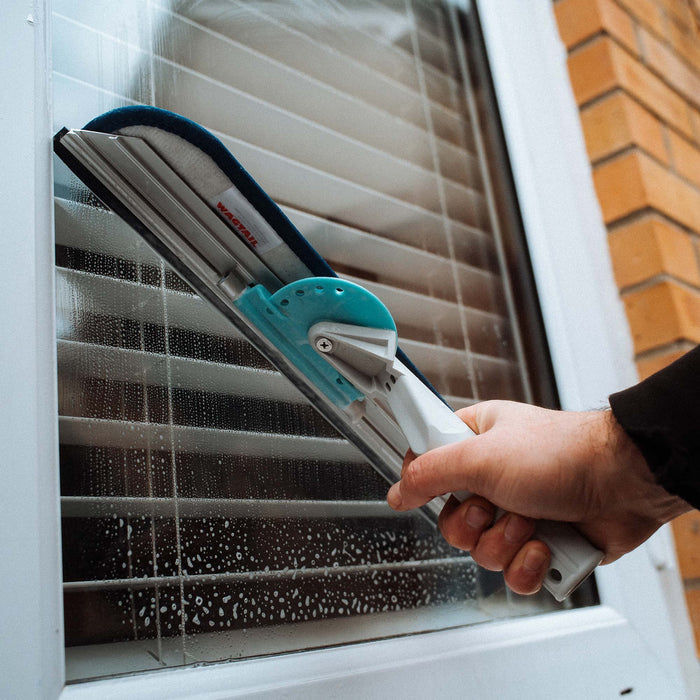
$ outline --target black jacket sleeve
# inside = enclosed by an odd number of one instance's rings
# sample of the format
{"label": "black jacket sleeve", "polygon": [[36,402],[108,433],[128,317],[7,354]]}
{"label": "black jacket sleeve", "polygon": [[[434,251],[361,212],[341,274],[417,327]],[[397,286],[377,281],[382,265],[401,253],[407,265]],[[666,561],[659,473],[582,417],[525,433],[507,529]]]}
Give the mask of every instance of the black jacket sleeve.
{"label": "black jacket sleeve", "polygon": [[675,362],[635,386],[610,396],[610,404],[615,418],[641,451],[655,476],[658,483],[671,493],[679,496],[695,508],[700,510],[700,345]]}

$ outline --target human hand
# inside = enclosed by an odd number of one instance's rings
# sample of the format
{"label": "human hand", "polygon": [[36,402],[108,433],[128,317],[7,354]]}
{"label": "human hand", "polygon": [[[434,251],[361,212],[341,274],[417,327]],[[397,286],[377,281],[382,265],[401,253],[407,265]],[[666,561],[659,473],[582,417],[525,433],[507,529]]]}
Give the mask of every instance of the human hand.
{"label": "human hand", "polygon": [[[408,510],[423,505],[436,496],[457,491],[477,493],[461,503],[451,497],[440,515],[439,526],[444,537],[452,546],[469,551],[478,564],[490,570],[503,570],[507,585],[518,594],[535,593],[541,586],[549,565],[550,552],[544,543],[532,539],[537,518],[571,522],[594,545],[605,553],[604,563],[609,563],[638,546],[663,524],[692,508],[657,484],[641,453],[616,421],[611,411],[575,412],[555,411],[507,401],[486,401],[457,412],[477,436],[415,457],[410,451],[404,462],[401,480],[390,489],[386,500],[395,510]],[[493,524],[498,507],[508,511]]]}

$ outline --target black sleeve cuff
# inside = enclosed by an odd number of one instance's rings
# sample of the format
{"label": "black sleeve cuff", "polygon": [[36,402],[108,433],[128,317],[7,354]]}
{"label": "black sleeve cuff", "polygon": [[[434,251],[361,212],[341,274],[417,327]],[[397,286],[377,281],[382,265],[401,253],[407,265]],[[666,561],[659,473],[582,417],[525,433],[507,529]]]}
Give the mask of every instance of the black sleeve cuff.
{"label": "black sleeve cuff", "polygon": [[696,509],[700,509],[700,345],[675,362],[635,386],[610,396],[610,403],[614,416],[642,453],[650,467],[658,483],[669,492],[682,498]]}

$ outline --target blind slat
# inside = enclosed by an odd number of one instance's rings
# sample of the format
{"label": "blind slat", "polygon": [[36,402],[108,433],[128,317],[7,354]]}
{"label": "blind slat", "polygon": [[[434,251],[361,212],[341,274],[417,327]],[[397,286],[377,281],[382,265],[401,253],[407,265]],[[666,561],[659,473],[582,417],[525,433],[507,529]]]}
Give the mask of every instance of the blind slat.
{"label": "blind slat", "polygon": [[119,217],[111,211],[61,197],[55,197],[55,218],[56,244],[110,256],[118,259],[137,262],[157,268],[161,266],[162,258]]}
{"label": "blind slat", "polygon": [[[166,307],[170,323],[174,326],[208,334],[215,333],[227,338],[240,338],[239,334],[225,320],[194,295],[125,281],[101,277],[93,274],[59,269],[57,273],[57,305],[64,322],[58,327],[59,337],[68,340],[80,339],[81,318],[73,315],[76,299],[90,298],[90,304],[84,308],[95,314],[113,319],[126,318],[155,325],[163,322],[163,314]],[[460,337],[461,331],[458,307],[454,304],[404,292],[398,293],[390,288],[361,281],[372,291],[383,297],[399,324],[402,348],[437,386],[441,385],[435,378],[440,377],[447,383],[443,388],[446,393],[467,397],[475,396],[473,389],[469,389],[468,360],[463,348],[450,348],[411,337],[416,302],[432,311],[432,320],[440,324],[440,333],[444,336],[450,334],[450,328]],[[484,361],[491,359],[487,375],[495,379],[505,371],[508,379],[499,379],[499,387],[513,381],[512,362],[505,358],[489,358],[484,355]],[[474,334],[478,334],[478,326],[474,324]]]}
{"label": "blind slat", "polygon": [[271,519],[290,518],[313,519],[344,518],[397,518],[402,516],[391,509],[385,501],[355,501],[288,499],[235,499],[213,498],[163,498],[62,496],[61,501],[61,517],[76,518],[103,517],[106,512],[111,517],[145,517],[220,518],[258,518]]}
{"label": "blind slat", "polygon": [[[235,84],[239,90],[264,101],[274,103],[288,111],[378,149],[387,152],[425,168],[433,168],[429,136],[426,131],[409,122],[398,119],[388,112],[370,105],[353,94],[345,93],[316,79],[282,64],[257,51],[252,50],[220,34],[205,30],[195,24],[173,16],[171,27],[181,41],[169,43],[161,55],[165,60],[229,85]],[[474,156],[448,142],[442,142],[441,146],[446,162],[442,171],[445,176],[460,182],[468,181],[469,173],[475,173],[476,164]],[[196,43],[198,50],[191,50]]]}
{"label": "blind slat", "polygon": [[124,318],[155,325],[163,325],[166,305],[170,322],[174,326],[227,338],[240,338],[238,331],[219,314],[192,293],[167,290],[127,280],[104,277],[92,273],[63,269],[58,269],[57,274],[57,307],[63,321],[58,328],[59,338],[72,339],[80,334],[76,329],[80,324],[80,318],[75,316],[76,302],[86,300],[84,306],[77,307],[80,313],[88,312],[114,318]]}
{"label": "blind slat", "polygon": [[[443,255],[450,255],[450,247],[444,235],[445,220],[440,215],[413,204],[370,189],[284,157],[266,149],[252,146],[246,142],[219,132],[215,133],[272,198],[280,204],[289,205],[301,210],[316,212],[333,220],[419,248]],[[127,104],[126,100],[58,75],[55,82],[63,84],[62,89],[74,95],[75,101],[56,111],[55,125],[58,130],[65,124],[84,124],[98,112]],[[454,239],[475,232],[489,231],[490,227],[483,200],[478,194],[477,199],[471,202],[468,221],[448,221],[451,234]]]}
{"label": "blind slat", "polygon": [[[421,279],[432,295],[448,298],[454,296],[453,269],[466,281],[472,276],[483,277],[485,272],[496,273],[498,266],[493,238],[478,231],[461,232],[453,241],[453,245],[460,250],[463,260],[453,261],[446,257],[328,220],[319,216],[288,207],[283,207],[287,215],[320,254],[334,262],[377,275],[389,275],[401,285],[416,279],[412,271],[418,265],[422,271]],[[110,211],[57,197],[55,210],[56,242],[61,245],[95,252],[159,267],[161,259],[126,223]]]}
{"label": "blind slat", "polygon": [[285,212],[319,253],[331,260],[374,274],[389,274],[395,279],[404,283],[416,276],[409,273],[411,269],[419,266],[424,277],[431,281],[446,280],[450,284],[450,270],[455,269],[461,277],[476,273],[480,276],[497,270],[497,263],[493,240],[485,234],[474,232],[463,234],[455,245],[460,247],[465,259],[458,261],[353,228],[336,223],[286,206]]}
{"label": "blind slat", "polygon": [[[71,319],[75,301],[85,295],[93,295],[90,305],[85,308],[94,313],[121,318],[128,318],[149,323],[162,323],[165,307],[173,326],[235,338],[241,337],[239,333],[219,315],[194,294],[144,284],[127,280],[105,277],[93,273],[60,268],[57,275],[57,296],[59,308],[67,319],[60,331],[61,337],[68,338],[68,323]],[[342,275],[342,278],[358,282],[377,295],[388,307],[398,323],[404,323],[408,328],[418,321],[415,315],[416,304],[431,312],[431,321],[441,324],[441,332],[447,334],[461,334],[460,307],[453,302],[358,278],[352,275]],[[490,286],[490,281],[487,277],[480,297],[475,296],[479,289],[474,289],[475,299],[485,306],[501,306],[498,290]],[[497,324],[504,317],[500,314],[477,309],[479,317]],[[488,298],[491,293],[496,299]]]}
{"label": "blind slat", "polygon": [[[213,585],[237,582],[246,582],[254,579],[261,582],[321,578],[329,574],[328,566],[321,568],[313,568],[258,571],[195,575],[182,577],[176,576],[146,577],[92,581],[67,582],[63,584],[65,591],[94,591],[116,589],[131,589],[136,590],[161,586],[178,586],[183,579],[186,585],[202,583]],[[407,561],[355,566],[336,566],[329,570],[332,576],[371,575],[376,572],[418,571],[458,566],[463,567],[472,567],[473,563],[468,556],[441,558],[439,561]]]}
{"label": "blind slat", "polygon": [[[256,6],[237,2],[235,14],[224,12],[207,12],[208,8],[184,2],[179,4],[180,9],[201,24],[232,37],[279,62],[349,94],[357,95],[360,99],[421,127],[425,129],[425,117],[421,93],[378,72],[355,57],[363,55],[356,50],[353,57],[341,53],[327,40],[317,41],[260,11]],[[438,136],[457,144],[464,143],[463,116],[439,103],[434,105],[433,116]],[[442,91],[435,87],[430,93],[439,95]],[[413,88],[417,87],[415,73],[411,81]],[[253,25],[256,31],[246,31]],[[189,13],[186,8],[193,7]]]}
{"label": "blind slat", "polygon": [[[217,133],[217,135],[253,176],[276,201],[306,211],[318,212],[333,220],[384,236],[390,239],[440,254],[449,255],[449,247],[443,235],[445,220],[442,216],[410,202],[387,195],[262,149],[257,149],[242,141]],[[489,226],[483,198],[477,194],[469,211],[469,219],[465,221],[449,220],[448,225],[454,237],[474,231],[489,231]]]}
{"label": "blind slat", "polygon": [[[162,71],[168,65],[178,65],[212,79],[218,84],[234,85],[266,101],[268,95],[287,103],[293,112],[303,115],[308,107],[297,108],[298,102],[291,97],[275,96],[274,82],[280,80],[283,92],[305,94],[307,105],[330,103],[318,109],[326,112],[333,128],[339,117],[348,106],[362,116],[360,123],[369,128],[372,114],[367,110],[359,111],[357,101],[372,104],[371,95],[385,93],[384,101],[375,106],[380,119],[379,130],[392,114],[401,116],[407,127],[422,128],[422,100],[419,90],[411,90],[360,64],[355,71],[348,70],[348,59],[340,57],[345,66],[343,84],[334,79],[329,83],[314,74],[318,71],[306,72],[292,69],[277,61],[272,62],[268,52],[255,52],[209,31],[204,31],[193,23],[161,10],[157,20],[181,41],[155,47],[158,52],[156,62],[149,60],[148,48],[129,44],[60,15],[56,16],[60,41],[55,48],[55,70],[83,82],[100,86],[115,93],[141,100],[145,97],[141,91],[148,88],[146,78],[151,70]],[[465,146],[458,130],[460,122],[459,114],[444,104],[435,103],[433,107],[434,117],[444,132],[444,140],[457,146]],[[424,144],[423,164],[430,165],[428,145],[424,134],[417,145]],[[338,53],[328,47],[324,58],[332,62]],[[307,115],[312,121],[316,120],[316,111],[310,110]],[[113,62],[115,56],[126,57],[126,61]],[[255,76],[257,84],[247,83],[251,76]],[[80,57],[76,60],[75,47],[79,47]],[[327,110],[333,104],[337,110]],[[245,66],[252,59],[254,64]]]}
{"label": "blind slat", "polygon": [[149,384],[193,389],[301,404],[308,404],[307,399],[280,372],[178,356],[167,356],[158,353],[65,340],[58,340],[58,354],[59,372],[74,376],[85,376],[86,371],[95,376],[103,376],[115,381],[137,381]]}
{"label": "blind slat", "polygon": [[[259,24],[265,22],[271,25],[269,31],[279,33],[286,28],[290,42],[302,35],[313,46],[323,46],[343,54],[347,60],[361,63],[417,92],[420,88],[415,73],[414,58],[410,50],[403,49],[395,42],[398,35],[410,33],[410,25],[405,16],[405,6],[397,12],[378,3],[363,7],[355,0],[339,3],[335,7],[344,6],[345,12],[337,11],[333,16],[334,24],[328,21],[318,24],[318,15],[313,7],[305,14],[303,6],[287,7],[278,3],[276,11],[264,13],[259,5],[255,14]],[[449,107],[453,105],[452,99],[456,81],[452,76],[428,64],[427,66],[431,97]],[[183,13],[213,30],[228,29],[232,36],[236,36],[236,28],[232,23],[222,28],[214,18],[209,18],[196,7],[190,10],[184,1],[179,7]],[[444,42],[437,36],[428,33],[419,28],[419,34],[424,40],[444,49]],[[389,32],[383,31],[383,25],[387,24],[392,27]]]}
{"label": "blind slat", "polygon": [[223,430],[190,426],[122,421],[81,417],[61,416],[59,420],[60,443],[67,445],[114,447],[129,447],[133,449],[166,449],[175,448],[179,451],[207,454],[225,453],[231,455],[243,455],[253,457],[280,457],[288,459],[313,459],[340,462],[344,461],[355,462],[362,461],[363,457],[358,449],[343,439],[321,438],[306,436]]}
{"label": "blind slat", "polygon": [[[398,322],[415,323],[416,319],[415,308],[420,308],[438,323],[459,315],[460,307],[453,302],[367,280],[360,280],[351,275],[342,276],[363,285],[384,301]],[[497,284],[497,279],[487,272],[471,270],[467,289],[472,298],[463,300],[463,308],[471,308],[488,312],[495,318],[502,317],[505,305],[502,296],[502,291]],[[454,328],[459,328],[458,321]]]}

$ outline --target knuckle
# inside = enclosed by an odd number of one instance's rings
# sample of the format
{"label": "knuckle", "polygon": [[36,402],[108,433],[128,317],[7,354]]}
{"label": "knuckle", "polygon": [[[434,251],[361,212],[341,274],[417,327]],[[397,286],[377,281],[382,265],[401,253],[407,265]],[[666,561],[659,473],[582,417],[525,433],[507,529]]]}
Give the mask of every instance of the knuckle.
{"label": "knuckle", "polygon": [[540,577],[524,572],[520,568],[513,572],[508,569],[504,573],[504,578],[509,588],[514,592],[521,595],[531,595],[538,592],[541,588],[542,584]]}
{"label": "knuckle", "polygon": [[506,570],[504,577],[508,586],[516,593],[524,595],[530,595],[539,591],[543,583],[550,557],[549,550],[542,543],[535,541],[529,541],[521,550]]}
{"label": "knuckle", "polygon": [[472,552],[473,559],[481,566],[491,571],[502,571],[506,563],[506,558],[500,550],[489,541],[489,538],[482,538]]}
{"label": "knuckle", "polygon": [[475,537],[466,531],[463,527],[459,527],[452,517],[440,523],[440,530],[443,537],[451,546],[464,551],[471,551],[475,544]]}
{"label": "knuckle", "polygon": [[403,485],[410,491],[416,493],[422,493],[424,489],[425,477],[419,461],[415,460],[407,465],[402,476]]}

